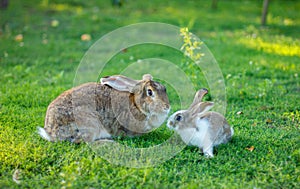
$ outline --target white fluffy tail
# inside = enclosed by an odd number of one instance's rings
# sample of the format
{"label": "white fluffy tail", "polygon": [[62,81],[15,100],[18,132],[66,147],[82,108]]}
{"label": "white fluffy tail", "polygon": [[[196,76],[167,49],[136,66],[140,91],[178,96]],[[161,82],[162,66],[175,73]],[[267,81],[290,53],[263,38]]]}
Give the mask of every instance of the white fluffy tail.
{"label": "white fluffy tail", "polygon": [[41,137],[45,139],[45,140],[52,141],[52,139],[50,135],[46,132],[44,128],[38,127],[37,130],[38,128],[38,133]]}

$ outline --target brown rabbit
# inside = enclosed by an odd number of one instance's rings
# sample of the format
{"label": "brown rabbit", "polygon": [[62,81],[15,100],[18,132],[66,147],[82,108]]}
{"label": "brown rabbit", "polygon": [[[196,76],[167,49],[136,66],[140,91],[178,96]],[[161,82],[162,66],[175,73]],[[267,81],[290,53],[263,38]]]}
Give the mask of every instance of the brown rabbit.
{"label": "brown rabbit", "polygon": [[207,111],[213,107],[213,102],[201,102],[204,95],[208,93],[207,89],[202,89],[197,92],[195,96],[192,104],[188,110],[181,110],[176,112],[169,117],[167,124],[169,128],[176,131],[187,145],[191,145],[199,147],[207,157],[213,157],[213,147],[223,143],[227,143],[232,137],[234,132],[232,126],[231,128],[224,116],[216,112]]}
{"label": "brown rabbit", "polygon": [[161,84],[152,80],[151,74],[145,74],[140,81],[131,79],[124,76],[118,75],[101,78],[101,83],[87,83],[66,91],[56,98],[48,107],[46,115],[44,128],[38,128],[39,134],[45,139],[49,141],[59,141],[66,140],[77,143],[82,141],[90,142],[101,139],[106,139],[115,136],[137,136],[150,131],[155,128],[159,127],[167,117],[170,109],[169,101],[166,92],[166,88]]}

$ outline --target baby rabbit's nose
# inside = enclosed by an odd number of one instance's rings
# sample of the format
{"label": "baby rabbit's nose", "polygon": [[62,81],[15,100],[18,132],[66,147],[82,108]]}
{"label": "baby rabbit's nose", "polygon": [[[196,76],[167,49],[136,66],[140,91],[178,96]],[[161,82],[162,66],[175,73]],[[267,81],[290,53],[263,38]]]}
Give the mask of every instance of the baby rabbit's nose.
{"label": "baby rabbit's nose", "polygon": [[169,128],[173,128],[173,123],[174,125],[173,121],[169,121],[168,120],[167,125]]}

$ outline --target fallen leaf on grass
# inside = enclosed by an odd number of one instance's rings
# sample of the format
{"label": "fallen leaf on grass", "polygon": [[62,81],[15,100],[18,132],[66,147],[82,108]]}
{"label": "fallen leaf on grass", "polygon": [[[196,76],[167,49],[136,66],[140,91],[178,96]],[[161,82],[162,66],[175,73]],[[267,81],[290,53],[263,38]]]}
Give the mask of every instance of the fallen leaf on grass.
{"label": "fallen leaf on grass", "polygon": [[271,119],[267,119],[266,122],[268,124],[272,123],[273,121]]}
{"label": "fallen leaf on grass", "polygon": [[59,23],[59,21],[57,20],[52,20],[51,22],[51,26],[54,27],[58,27]]}
{"label": "fallen leaf on grass", "polygon": [[235,114],[240,115],[244,113],[241,111],[239,111]]}
{"label": "fallen leaf on grass", "polygon": [[256,148],[253,146],[249,147],[248,147],[245,149],[251,152]]}
{"label": "fallen leaf on grass", "polygon": [[81,36],[81,40],[84,41],[90,41],[91,39],[91,35],[87,34],[82,34]]}
{"label": "fallen leaf on grass", "polygon": [[12,177],[13,181],[17,183],[18,184],[22,183],[21,182],[20,178],[21,180],[21,171],[18,169],[17,168],[14,172]]}
{"label": "fallen leaf on grass", "polygon": [[43,39],[42,42],[42,44],[48,44],[48,40],[47,39]]}
{"label": "fallen leaf on grass", "polygon": [[15,41],[20,42],[24,41],[23,40],[23,35],[21,34],[19,34],[15,36]]}

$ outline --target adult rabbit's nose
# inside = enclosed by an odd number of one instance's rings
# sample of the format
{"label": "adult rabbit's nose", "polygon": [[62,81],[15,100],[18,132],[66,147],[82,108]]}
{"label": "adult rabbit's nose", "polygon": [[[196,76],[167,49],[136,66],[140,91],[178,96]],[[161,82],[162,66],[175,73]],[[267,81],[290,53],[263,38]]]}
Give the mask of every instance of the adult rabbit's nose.
{"label": "adult rabbit's nose", "polygon": [[168,104],[164,104],[164,108],[165,110],[169,110],[170,109],[170,105]]}

